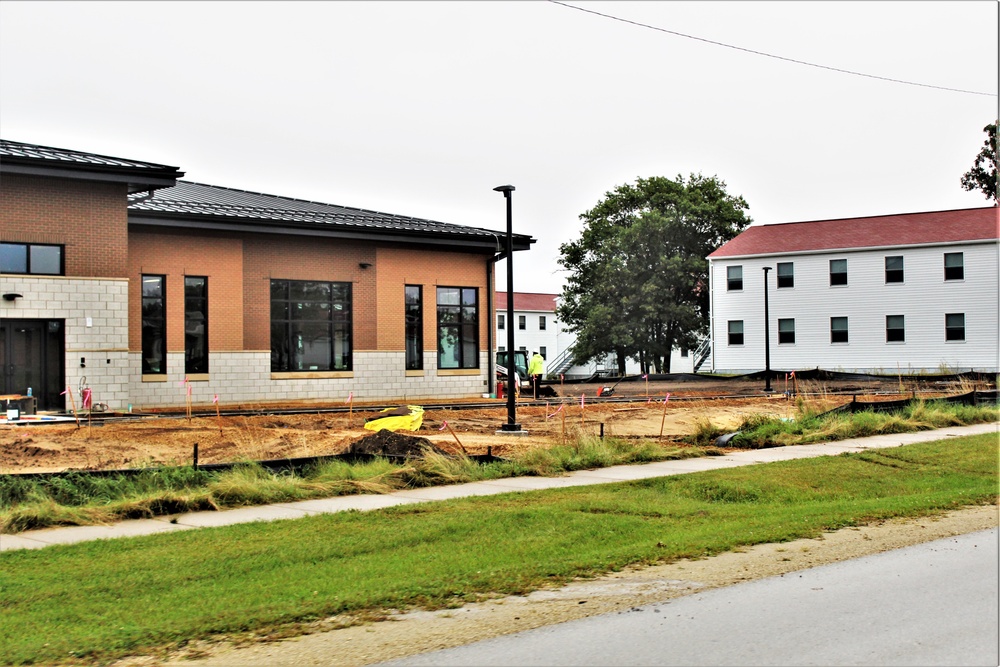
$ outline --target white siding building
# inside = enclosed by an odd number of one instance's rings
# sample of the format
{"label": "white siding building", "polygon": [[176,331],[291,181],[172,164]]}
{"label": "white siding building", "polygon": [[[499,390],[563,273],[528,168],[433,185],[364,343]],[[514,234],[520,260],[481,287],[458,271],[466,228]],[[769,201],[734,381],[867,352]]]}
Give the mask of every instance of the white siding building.
{"label": "white siding building", "polygon": [[804,369],[895,374],[998,371],[998,309],[1000,277],[998,251],[998,207],[769,225],[752,226],[708,256],[711,296],[711,369],[718,373],[747,373],[765,369],[765,266],[767,279],[770,367],[777,372]]}

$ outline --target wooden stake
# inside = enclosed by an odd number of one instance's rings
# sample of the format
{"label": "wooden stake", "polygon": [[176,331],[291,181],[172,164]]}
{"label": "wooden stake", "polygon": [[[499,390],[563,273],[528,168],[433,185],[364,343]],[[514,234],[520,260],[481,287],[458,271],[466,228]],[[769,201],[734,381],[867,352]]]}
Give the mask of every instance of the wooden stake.
{"label": "wooden stake", "polygon": [[468,455],[468,453],[460,441],[458,437],[452,429],[450,425],[445,420],[444,424],[447,428],[449,432],[454,438],[458,444],[464,454]]}
{"label": "wooden stake", "polygon": [[664,400],[663,406],[663,410],[661,420],[661,427],[659,437],[662,438],[664,428],[667,405],[669,398],[670,394],[667,393]]}
{"label": "wooden stake", "polygon": [[223,434],[223,429],[221,419],[220,409],[219,404],[219,398],[216,393],[213,398],[213,401],[215,404],[217,415],[217,422],[219,427],[220,435],[221,437]]}
{"label": "wooden stake", "polygon": [[77,428],[81,427],[79,418],[75,404],[75,399],[72,391],[70,386],[67,386],[66,390],[67,391],[63,393],[68,393],[71,400],[71,403],[74,416],[76,419]]}

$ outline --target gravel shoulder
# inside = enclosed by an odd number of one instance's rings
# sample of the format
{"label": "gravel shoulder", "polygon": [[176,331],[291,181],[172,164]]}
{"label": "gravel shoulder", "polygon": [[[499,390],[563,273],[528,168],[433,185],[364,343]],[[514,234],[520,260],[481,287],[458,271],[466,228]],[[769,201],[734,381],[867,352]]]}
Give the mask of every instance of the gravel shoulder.
{"label": "gravel shoulder", "polygon": [[626,570],[594,579],[577,581],[563,587],[465,605],[459,609],[393,613],[380,620],[362,620],[345,617],[331,618],[300,630],[305,634],[287,640],[267,636],[194,643],[164,658],[133,658],[116,663],[118,667],[149,665],[177,665],[272,667],[284,665],[366,665],[600,614],[624,611],[634,606],[661,602],[704,590],[772,576],[998,526],[1000,515],[996,504],[966,508],[929,517],[889,521],[827,533],[815,539],[761,545],[712,557]]}

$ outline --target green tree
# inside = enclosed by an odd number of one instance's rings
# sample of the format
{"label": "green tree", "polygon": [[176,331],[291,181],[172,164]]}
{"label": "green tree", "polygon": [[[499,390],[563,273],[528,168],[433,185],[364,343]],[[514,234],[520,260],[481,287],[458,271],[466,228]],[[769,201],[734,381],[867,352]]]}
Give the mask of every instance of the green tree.
{"label": "green tree", "polygon": [[997,122],[993,122],[982,129],[988,135],[983,147],[976,158],[972,168],[961,177],[961,185],[966,191],[981,190],[987,199],[991,199],[996,203],[998,199],[997,184],[998,161]]}
{"label": "green tree", "polygon": [[618,186],[593,208],[579,216],[585,225],[579,239],[561,245],[559,262],[569,273],[557,315],[578,336],[572,352],[580,360],[613,353],[620,374],[624,374],[626,358],[638,359],[643,371],[670,372],[670,351],[677,347],[692,348],[707,329],[709,310],[707,255],[743,230],[752,220],[743,213],[749,207],[742,197],[727,194],[725,183],[716,178],[693,174],[686,180],[679,174],[674,181],[664,177],[640,178],[635,183]]}

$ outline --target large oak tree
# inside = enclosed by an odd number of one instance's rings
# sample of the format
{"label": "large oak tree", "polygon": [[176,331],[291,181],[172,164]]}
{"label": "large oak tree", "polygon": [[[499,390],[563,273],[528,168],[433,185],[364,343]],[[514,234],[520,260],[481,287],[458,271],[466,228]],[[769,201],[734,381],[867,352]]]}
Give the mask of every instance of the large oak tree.
{"label": "large oak tree", "polygon": [[719,178],[693,174],[686,180],[679,174],[674,181],[664,177],[641,178],[610,191],[595,207],[579,216],[585,225],[579,239],[561,245],[559,262],[569,273],[558,310],[559,317],[577,337],[573,349],[576,360],[585,360],[609,354],[615,355],[619,373],[624,375],[626,358],[638,360],[644,372],[670,372],[670,351],[676,348],[693,348],[707,330],[709,310],[707,255],[737,234],[753,221],[743,212],[749,207],[742,197],[730,195]]}

